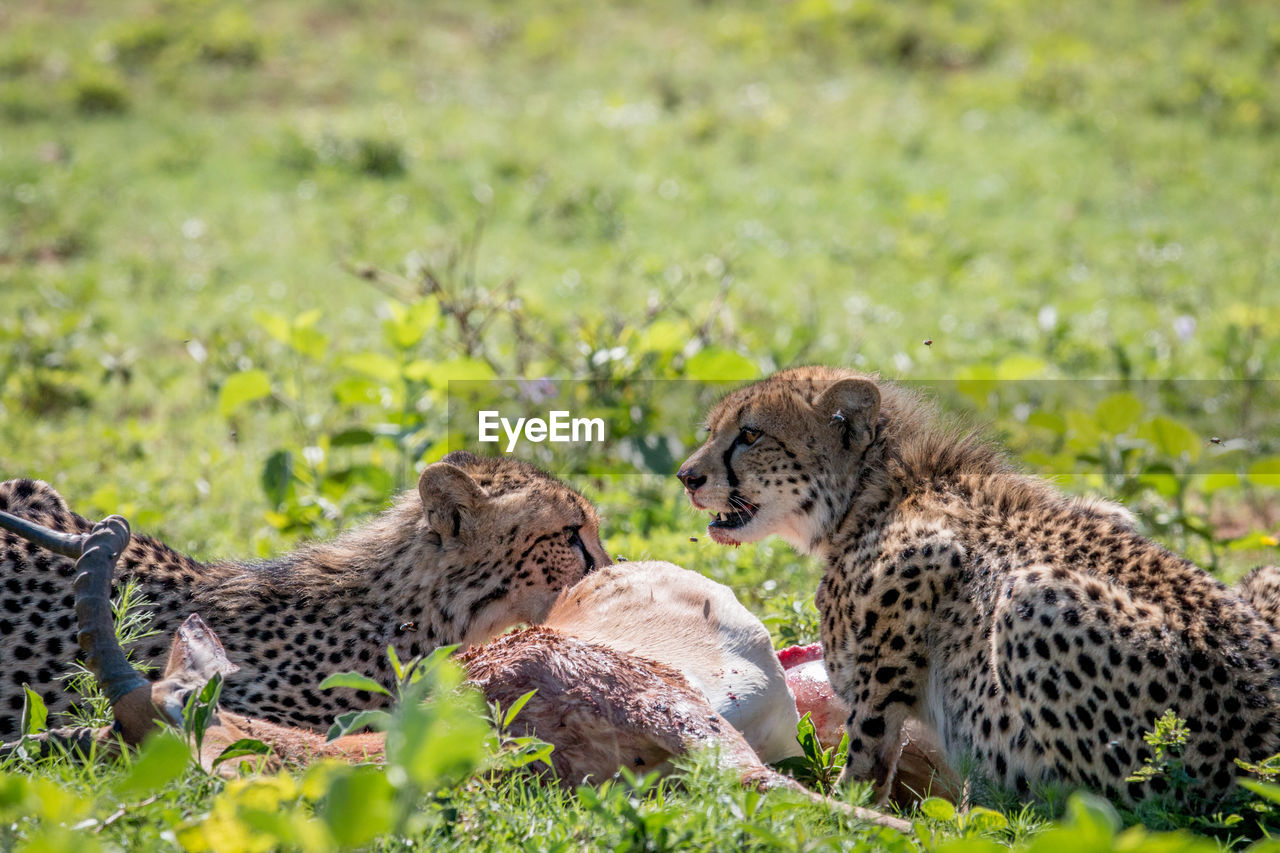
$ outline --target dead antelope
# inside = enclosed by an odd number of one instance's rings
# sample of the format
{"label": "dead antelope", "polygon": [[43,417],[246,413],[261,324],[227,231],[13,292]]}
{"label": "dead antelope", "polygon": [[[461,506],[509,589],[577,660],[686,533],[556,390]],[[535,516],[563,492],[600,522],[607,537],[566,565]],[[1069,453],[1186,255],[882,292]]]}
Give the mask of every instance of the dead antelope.
{"label": "dead antelope", "polygon": [[797,710],[767,628],[739,602],[729,587],[668,562],[625,562],[602,569],[561,593],[543,624],[566,634],[676,668],[707,700],[711,706],[744,736],[755,753],[767,764],[800,753],[796,738]]}
{"label": "dead antelope", "polygon": [[[565,784],[609,778],[621,765],[669,771],[672,758],[710,747],[752,787],[790,789],[821,802],[830,802],[767,767],[745,739],[679,668],[570,633],[608,635],[612,617],[605,605],[629,599],[639,615],[647,610],[654,621],[640,621],[635,627],[651,641],[631,643],[660,657],[682,651],[696,677],[731,704],[738,698],[730,686],[739,684],[744,696],[769,696],[775,709],[781,694],[787,696],[784,718],[794,727],[795,712],[776,658],[759,654],[769,641],[762,625],[705,579],[668,564],[631,564],[629,571],[652,569],[656,580],[679,578],[692,588],[699,619],[683,613],[662,618],[656,586],[629,581],[618,570],[567,591],[552,616],[557,625],[528,628],[472,648],[457,658],[488,700],[507,706],[532,689],[537,690],[521,712],[516,724],[554,746],[550,764]],[[60,534],[25,523],[16,531],[44,546],[78,558],[74,592],[80,644],[88,668],[111,703],[115,726],[73,736],[72,741],[110,742],[116,734],[128,745],[137,745],[162,722],[180,726],[187,697],[214,676],[236,671],[213,632],[193,613],[178,631],[161,679],[152,684],[130,666],[115,637],[109,601],[113,564],[129,541],[128,523],[113,515],[82,537]],[[350,735],[328,742],[315,732],[273,724],[218,709],[204,736],[198,760],[207,770],[228,745],[246,737],[260,740],[272,749],[271,763],[304,764],[321,756],[356,761],[380,760],[385,746],[381,733]],[[854,817],[905,831],[907,822],[870,810],[852,807]],[[592,615],[591,601],[602,604],[601,615]],[[227,761],[219,771],[236,772]]]}

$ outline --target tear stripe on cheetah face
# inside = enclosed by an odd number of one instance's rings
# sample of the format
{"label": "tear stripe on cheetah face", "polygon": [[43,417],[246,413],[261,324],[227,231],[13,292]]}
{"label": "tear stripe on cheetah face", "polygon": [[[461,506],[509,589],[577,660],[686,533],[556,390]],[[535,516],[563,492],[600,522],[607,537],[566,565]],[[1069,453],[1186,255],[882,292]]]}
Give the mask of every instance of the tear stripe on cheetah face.
{"label": "tear stripe on cheetah face", "polygon": [[[1233,785],[1236,757],[1254,762],[1280,751],[1280,634],[1254,601],[1266,601],[1261,577],[1248,586],[1248,602],[1198,568],[1138,534],[1130,517],[1110,505],[1066,497],[1042,480],[1019,474],[981,435],[949,426],[915,394],[873,377],[832,367],[789,370],[735,392],[710,412],[708,440],[680,471],[695,506],[723,512],[730,487],[762,508],[746,533],[753,539],[777,532],[827,565],[817,598],[832,685],[851,707],[848,774],[884,787],[891,781],[899,728],[907,717],[920,717],[941,732],[948,756],[975,755],[984,776],[1024,791],[1042,781],[1085,786],[1129,801],[1160,791],[1164,783],[1130,785],[1125,778],[1152,753],[1141,736],[1167,708],[1188,721],[1187,769],[1196,780],[1193,794],[1213,800]],[[762,433],[749,443],[739,439],[748,428]]]}
{"label": "tear stripe on cheetah face", "polygon": [[[516,624],[540,622],[561,590],[610,560],[599,540],[598,518],[590,503],[562,483],[524,462],[454,453],[423,471],[418,490],[404,493],[383,514],[329,542],[311,544],[270,562],[198,562],[146,536],[137,534],[118,562],[116,584],[135,577],[152,606],[154,635],[132,649],[137,659],[163,665],[166,641],[190,612],[199,612],[225,644],[230,659],[241,668],[223,702],[230,710],[283,723],[325,729],[337,712],[381,704],[381,696],[347,690],[319,691],[316,686],[329,673],[350,670],[368,674],[389,685],[393,679],[384,651],[392,643],[403,661],[443,644],[476,644]],[[77,652],[71,583],[74,563],[0,531],[0,723],[0,740],[16,735],[22,703],[22,682],[30,683],[55,713],[70,706],[61,675]],[[48,484],[18,480],[0,484],[0,507],[62,532],[85,532],[91,527]]]}

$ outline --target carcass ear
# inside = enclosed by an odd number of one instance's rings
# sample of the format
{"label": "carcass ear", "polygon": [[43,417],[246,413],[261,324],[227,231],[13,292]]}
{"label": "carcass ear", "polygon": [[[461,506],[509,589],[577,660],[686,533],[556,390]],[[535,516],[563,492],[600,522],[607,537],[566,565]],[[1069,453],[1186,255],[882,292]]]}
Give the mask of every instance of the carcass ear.
{"label": "carcass ear", "polygon": [[825,390],[817,400],[815,408],[820,418],[829,420],[842,431],[844,444],[847,449],[854,442],[864,445],[870,441],[878,417],[881,399],[879,390],[875,383],[866,379],[850,378],[838,381]]}
{"label": "carcass ear", "polygon": [[231,674],[240,668],[227,658],[224,648],[216,635],[198,615],[193,612],[177,630],[164,671],[164,679],[178,679],[186,683],[207,683],[216,674]]}
{"label": "carcass ear", "polygon": [[458,538],[464,526],[488,497],[478,484],[467,472],[456,466],[444,461],[427,466],[420,475],[418,487],[428,525],[432,531],[444,538]]}

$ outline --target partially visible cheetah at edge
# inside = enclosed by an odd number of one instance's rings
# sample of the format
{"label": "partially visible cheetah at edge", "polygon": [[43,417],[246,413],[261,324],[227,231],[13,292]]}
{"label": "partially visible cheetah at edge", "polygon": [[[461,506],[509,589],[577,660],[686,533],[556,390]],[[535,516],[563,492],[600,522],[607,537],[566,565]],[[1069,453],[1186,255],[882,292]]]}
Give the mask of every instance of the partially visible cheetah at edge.
{"label": "partially visible cheetah at edge", "polygon": [[714,513],[708,532],[720,544],[752,543],[773,533],[826,564],[816,598],[831,684],[851,706],[846,779],[871,779],[881,796],[892,783],[903,719],[919,716],[936,729],[950,761],[973,756],[985,777],[1024,792],[1039,781],[1081,785],[1130,802],[1167,787],[1161,778],[1142,786],[1125,780],[1152,753],[1141,737],[1167,708],[1186,720],[1190,735],[1183,754],[1197,794],[1214,800],[1233,785],[1236,757],[1256,762],[1280,751],[1280,631],[1273,625],[1280,601],[1275,571],[1264,571],[1241,586],[1256,607],[1191,563],[1138,534],[1125,514],[1064,496],[1043,480],[1018,473],[985,440],[946,425],[933,408],[911,391],[851,370],[808,367],[788,370],[729,394],[708,415],[709,438],[678,472],[694,507]]}
{"label": "partially visible cheetah at edge", "polygon": [[[312,544],[269,562],[199,562],[138,533],[117,563],[116,585],[132,577],[153,606],[151,626],[157,633],[133,649],[138,659],[160,664],[177,627],[191,613],[197,611],[225,644],[229,658],[241,668],[220,700],[230,710],[283,723],[324,729],[342,711],[382,704],[383,697],[364,691],[316,689],[330,672],[355,670],[389,685],[395,680],[384,651],[393,644],[404,661],[441,645],[479,643],[518,623],[542,621],[559,592],[610,560],[599,539],[598,518],[592,506],[571,488],[527,463],[456,452],[423,470],[417,490],[404,492],[383,514],[331,541]],[[72,593],[73,562],[0,530],[0,741],[17,734],[25,681],[42,696],[53,713],[70,707],[65,682],[58,679],[78,651]],[[39,480],[0,482],[0,509],[64,532],[88,532],[91,522],[71,512],[58,492]]]}

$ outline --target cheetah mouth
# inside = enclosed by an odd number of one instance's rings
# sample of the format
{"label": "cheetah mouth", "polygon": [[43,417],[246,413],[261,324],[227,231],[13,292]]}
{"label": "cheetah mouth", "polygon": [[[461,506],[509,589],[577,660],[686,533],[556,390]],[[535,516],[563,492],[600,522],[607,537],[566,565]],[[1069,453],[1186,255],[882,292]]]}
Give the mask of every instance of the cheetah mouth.
{"label": "cheetah mouth", "polygon": [[707,527],[713,531],[717,530],[724,531],[737,529],[743,527],[752,521],[759,511],[759,506],[745,501],[743,506],[731,512],[715,512]]}

